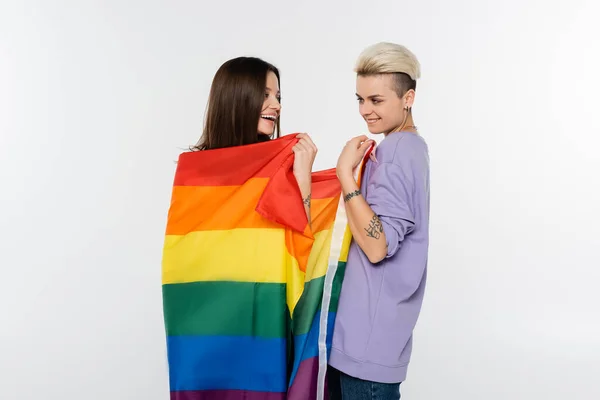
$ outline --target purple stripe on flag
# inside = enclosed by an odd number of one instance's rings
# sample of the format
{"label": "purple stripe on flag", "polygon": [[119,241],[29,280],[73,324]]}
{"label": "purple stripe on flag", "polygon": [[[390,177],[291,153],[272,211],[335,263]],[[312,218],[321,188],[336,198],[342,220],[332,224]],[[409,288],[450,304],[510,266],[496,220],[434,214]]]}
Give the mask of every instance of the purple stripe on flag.
{"label": "purple stripe on flag", "polygon": [[288,392],[287,400],[315,400],[317,392],[318,357],[312,357],[301,362],[294,380]]}

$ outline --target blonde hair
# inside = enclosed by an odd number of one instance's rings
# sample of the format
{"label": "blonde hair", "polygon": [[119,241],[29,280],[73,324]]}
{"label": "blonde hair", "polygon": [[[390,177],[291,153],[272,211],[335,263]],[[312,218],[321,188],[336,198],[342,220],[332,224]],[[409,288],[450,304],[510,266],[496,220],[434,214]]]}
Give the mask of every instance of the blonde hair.
{"label": "blonde hair", "polygon": [[397,44],[385,42],[381,42],[366,48],[360,55],[355,67],[355,72],[360,75],[369,75],[389,73],[403,73],[408,75],[412,80],[416,80],[420,78],[420,64],[415,55],[404,46]]}
{"label": "blonde hair", "polygon": [[402,97],[410,89],[416,90],[416,80],[420,78],[420,64],[415,55],[405,47],[398,44],[386,42],[380,42],[365,49],[360,55],[357,61],[354,69],[358,76],[363,76],[385,74],[394,74],[396,79],[396,90],[399,97]]}

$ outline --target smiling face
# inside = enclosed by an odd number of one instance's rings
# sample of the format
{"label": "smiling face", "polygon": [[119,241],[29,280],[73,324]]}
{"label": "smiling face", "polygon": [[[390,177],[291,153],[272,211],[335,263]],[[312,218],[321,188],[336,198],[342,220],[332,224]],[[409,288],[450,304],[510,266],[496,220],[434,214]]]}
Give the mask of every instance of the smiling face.
{"label": "smiling face", "polygon": [[264,96],[264,100],[258,124],[258,133],[269,136],[275,132],[276,123],[279,118],[281,108],[280,101],[280,96],[279,83],[276,75],[272,71],[268,71],[266,79],[266,84]]}
{"label": "smiling face", "polygon": [[414,91],[409,91],[401,98],[397,95],[395,77],[391,74],[379,74],[375,75],[357,76],[356,87],[356,94],[359,105],[359,112],[367,124],[369,131],[374,134],[384,133],[385,134],[389,133],[403,125],[407,114],[406,107],[412,107],[412,100]]}

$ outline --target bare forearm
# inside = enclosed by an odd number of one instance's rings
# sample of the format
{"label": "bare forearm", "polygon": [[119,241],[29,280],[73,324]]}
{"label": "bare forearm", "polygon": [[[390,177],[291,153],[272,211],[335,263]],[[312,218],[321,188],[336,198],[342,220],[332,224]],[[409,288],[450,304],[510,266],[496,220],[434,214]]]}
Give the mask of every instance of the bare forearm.
{"label": "bare forearm", "polygon": [[305,211],[309,225],[312,230],[311,206],[311,200],[312,196],[311,189],[312,183],[311,179],[305,179],[303,180],[299,180],[298,182],[303,202]]}
{"label": "bare forearm", "polygon": [[359,187],[351,176],[340,180],[345,198],[345,205],[348,222],[353,238],[372,263],[377,263],[383,259],[387,253],[387,247],[385,234],[381,222],[361,194],[358,194]]}

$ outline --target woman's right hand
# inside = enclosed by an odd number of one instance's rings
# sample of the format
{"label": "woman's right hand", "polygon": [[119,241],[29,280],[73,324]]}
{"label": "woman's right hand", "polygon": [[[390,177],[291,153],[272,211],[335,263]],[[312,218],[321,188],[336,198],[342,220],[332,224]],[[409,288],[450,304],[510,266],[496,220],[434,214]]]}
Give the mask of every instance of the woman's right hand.
{"label": "woman's right hand", "polygon": [[[308,134],[303,133],[296,136],[299,140],[297,144],[292,149],[295,155],[293,166],[293,172],[304,196],[310,194],[311,178],[313,164],[318,150],[316,146]],[[308,189],[308,194],[304,194],[306,186]]]}

